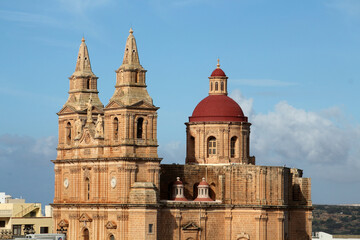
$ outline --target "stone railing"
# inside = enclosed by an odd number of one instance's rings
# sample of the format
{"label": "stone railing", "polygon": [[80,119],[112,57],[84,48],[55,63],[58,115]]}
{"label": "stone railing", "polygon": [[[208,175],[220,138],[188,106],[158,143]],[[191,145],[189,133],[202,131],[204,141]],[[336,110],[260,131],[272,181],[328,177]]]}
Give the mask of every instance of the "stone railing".
{"label": "stone railing", "polygon": [[13,238],[12,231],[9,229],[4,229],[0,231],[0,240],[5,239],[11,239]]}

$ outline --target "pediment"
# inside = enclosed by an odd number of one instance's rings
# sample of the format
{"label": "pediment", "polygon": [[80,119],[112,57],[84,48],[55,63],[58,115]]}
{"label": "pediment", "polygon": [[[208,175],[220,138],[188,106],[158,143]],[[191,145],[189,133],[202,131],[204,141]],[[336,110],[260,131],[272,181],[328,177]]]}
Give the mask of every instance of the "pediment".
{"label": "pediment", "polygon": [[94,113],[97,114],[103,114],[104,113],[103,109],[99,108],[95,106],[93,106],[92,108],[93,110],[92,111],[93,115]]}
{"label": "pediment", "polygon": [[147,109],[151,108],[149,109],[158,109],[158,108],[154,106],[155,105],[149,103],[142,100],[138,102],[127,107],[132,108]]}
{"label": "pediment", "polygon": [[191,231],[200,231],[201,229],[201,228],[197,226],[194,222],[190,222],[182,226],[182,230]]}
{"label": "pediment", "polygon": [[79,221],[80,222],[92,222],[92,219],[85,213],[84,213],[80,216]]}
{"label": "pediment", "polygon": [[59,115],[63,114],[76,113],[76,109],[70,106],[67,105],[63,107],[57,114]]}
{"label": "pediment", "polygon": [[58,223],[59,228],[60,227],[64,227],[62,228],[67,227],[69,226],[69,222],[67,220],[63,219]]}
{"label": "pediment", "polygon": [[117,227],[116,223],[112,221],[108,221],[105,226],[107,229],[116,229]]}
{"label": "pediment", "polygon": [[112,109],[123,108],[124,106],[121,102],[114,100],[110,102],[106,105],[105,109]]}

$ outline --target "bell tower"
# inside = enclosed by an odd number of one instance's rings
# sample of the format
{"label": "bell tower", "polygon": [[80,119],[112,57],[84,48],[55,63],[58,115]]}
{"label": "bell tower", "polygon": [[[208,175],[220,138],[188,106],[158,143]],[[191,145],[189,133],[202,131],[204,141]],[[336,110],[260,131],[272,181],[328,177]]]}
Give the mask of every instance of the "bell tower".
{"label": "bell tower", "polygon": [[140,62],[135,38],[131,28],[126,43],[124,56],[122,65],[116,71],[116,80],[115,91],[107,106],[105,108],[105,138],[109,147],[107,151],[112,153],[116,152],[116,156],[127,157],[157,158],[157,111],[158,107],[154,106],[152,98],[149,95],[146,88],[146,77],[145,79],[146,70],[141,66]]}
{"label": "bell tower", "polygon": [[103,105],[98,96],[97,82],[98,78],[92,71],[88,49],[84,38],[82,38],[79,50],[74,73],[69,78],[70,83],[69,92],[69,96],[62,109],[58,112],[59,120],[59,134],[58,155],[58,159],[73,158],[76,151],[73,147],[78,147],[80,138],[84,136],[85,129],[89,130],[93,138],[95,134],[95,123],[98,115],[103,116]]}

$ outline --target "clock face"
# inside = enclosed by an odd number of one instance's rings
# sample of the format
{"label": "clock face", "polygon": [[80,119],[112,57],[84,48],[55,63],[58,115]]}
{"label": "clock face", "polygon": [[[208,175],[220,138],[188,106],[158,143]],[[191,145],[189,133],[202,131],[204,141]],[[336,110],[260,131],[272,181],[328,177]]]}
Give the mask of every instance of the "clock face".
{"label": "clock face", "polygon": [[115,176],[114,178],[113,176],[110,183],[112,188],[115,188],[116,187],[116,183],[117,183]]}
{"label": "clock face", "polygon": [[69,184],[69,180],[66,178],[65,177],[64,183],[64,187],[67,188],[68,188]]}

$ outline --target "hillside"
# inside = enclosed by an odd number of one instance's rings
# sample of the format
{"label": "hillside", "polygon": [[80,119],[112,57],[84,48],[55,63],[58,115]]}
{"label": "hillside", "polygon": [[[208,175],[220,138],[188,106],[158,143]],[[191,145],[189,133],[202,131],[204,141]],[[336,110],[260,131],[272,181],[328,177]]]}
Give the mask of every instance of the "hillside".
{"label": "hillside", "polygon": [[360,235],[360,206],[333,205],[314,205],[313,216],[313,232],[317,232],[321,231],[326,232],[331,234],[344,235]]}

